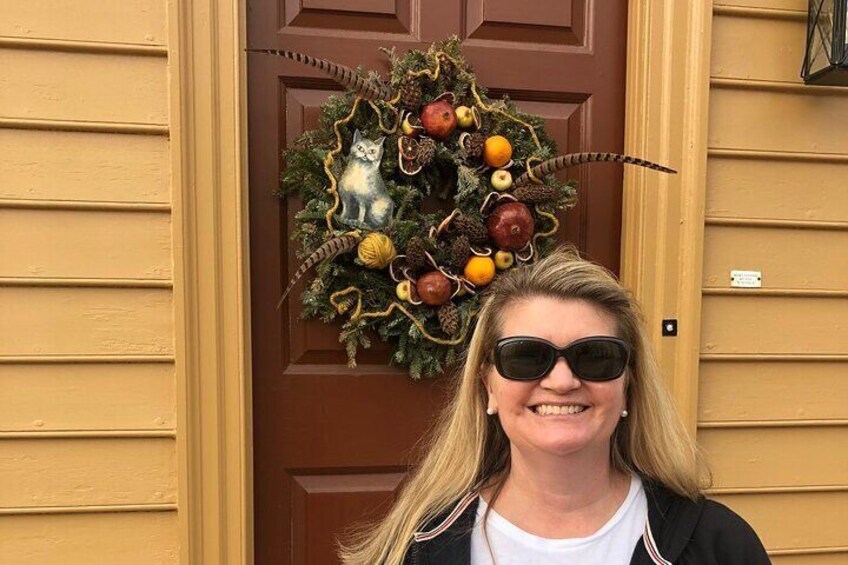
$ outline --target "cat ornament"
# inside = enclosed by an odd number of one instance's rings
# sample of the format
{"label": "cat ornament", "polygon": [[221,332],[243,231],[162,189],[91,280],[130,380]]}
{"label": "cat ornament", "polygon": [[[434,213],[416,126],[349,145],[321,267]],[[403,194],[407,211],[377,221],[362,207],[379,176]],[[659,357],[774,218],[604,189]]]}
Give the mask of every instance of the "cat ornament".
{"label": "cat ornament", "polygon": [[355,130],[353,141],[348,157],[346,166],[338,184],[338,192],[342,207],[338,218],[341,222],[354,227],[380,230],[388,226],[393,213],[394,204],[388,193],[380,172],[380,164],[384,149],[383,144],[385,137],[381,137],[376,141],[364,139],[359,130]]}

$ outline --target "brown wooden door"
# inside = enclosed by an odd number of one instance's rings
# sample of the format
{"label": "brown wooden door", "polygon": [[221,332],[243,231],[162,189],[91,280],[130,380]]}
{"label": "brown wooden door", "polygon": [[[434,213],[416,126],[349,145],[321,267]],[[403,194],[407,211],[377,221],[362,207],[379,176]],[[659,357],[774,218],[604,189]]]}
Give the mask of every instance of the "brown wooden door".
{"label": "brown wooden door", "polygon": [[[410,462],[411,449],[443,400],[442,379],[414,383],[399,369],[387,366],[389,346],[381,344],[360,355],[360,367],[350,371],[338,339],[338,327],[300,319],[299,286],[281,312],[274,306],[297,262],[289,236],[292,217],[301,204],[294,198],[281,205],[274,196],[281,165],[280,153],[301,131],[316,127],[320,105],[338,86],[303,66],[280,58],[251,54],[249,60],[250,239],[252,308],[256,563],[261,564],[325,564],[334,562],[333,538],[341,529],[384,506]],[[626,1],[542,0],[530,3],[507,0],[358,0],[252,0],[248,2],[248,44],[252,47],[287,48],[354,67],[360,65],[386,73],[387,61],[377,47],[394,46],[400,51],[427,46],[454,33],[465,40],[464,52],[493,98],[508,93],[524,110],[544,116],[561,152],[621,150],[623,143]],[[573,242],[592,258],[618,271],[621,225],[621,167],[601,164],[573,169],[562,176],[580,180],[579,207],[564,215],[561,239]]]}

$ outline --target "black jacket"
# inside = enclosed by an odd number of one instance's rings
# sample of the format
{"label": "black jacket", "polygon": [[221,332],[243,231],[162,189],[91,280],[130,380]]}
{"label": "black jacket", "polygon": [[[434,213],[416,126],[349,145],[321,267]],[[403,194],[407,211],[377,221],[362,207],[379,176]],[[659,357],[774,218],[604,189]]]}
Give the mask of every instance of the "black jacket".
{"label": "black jacket", "polygon": [[[630,565],[674,564],[685,565],[762,565],[771,564],[766,551],[753,529],[740,517],[722,504],[702,498],[696,502],[678,495],[655,483],[644,481],[648,504],[648,528],[634,549]],[[470,541],[479,499],[476,493],[469,493],[449,511],[433,520],[421,531],[417,533],[404,561],[405,565],[470,565]]]}

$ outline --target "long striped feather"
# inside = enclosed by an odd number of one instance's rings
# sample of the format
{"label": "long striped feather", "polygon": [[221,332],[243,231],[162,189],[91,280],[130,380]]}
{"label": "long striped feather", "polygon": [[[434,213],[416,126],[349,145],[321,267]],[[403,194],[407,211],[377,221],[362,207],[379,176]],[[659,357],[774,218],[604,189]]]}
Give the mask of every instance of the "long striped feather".
{"label": "long striped feather", "polygon": [[332,239],[331,239],[319,246],[303,263],[294,274],[284,292],[277,305],[277,309],[280,308],[296,283],[311,267],[325,260],[331,260],[341,253],[345,253],[354,250],[361,239],[361,236],[356,234],[346,234]]}
{"label": "long striped feather", "polygon": [[247,52],[252,52],[276,55],[290,59],[305,65],[319,69],[343,86],[352,90],[363,98],[374,101],[388,101],[392,99],[392,89],[387,85],[362,78],[351,68],[318,58],[292,51],[271,49],[248,49]]}
{"label": "long striped feather", "polygon": [[[677,174],[675,170],[652,162],[635,157],[613,153],[590,152],[586,153],[576,153],[563,155],[550,159],[532,167],[531,171],[538,179],[555,172],[573,166],[593,162],[618,162],[636,165],[671,174]],[[529,183],[531,177],[530,173],[524,173],[517,178],[514,184],[518,186]]]}

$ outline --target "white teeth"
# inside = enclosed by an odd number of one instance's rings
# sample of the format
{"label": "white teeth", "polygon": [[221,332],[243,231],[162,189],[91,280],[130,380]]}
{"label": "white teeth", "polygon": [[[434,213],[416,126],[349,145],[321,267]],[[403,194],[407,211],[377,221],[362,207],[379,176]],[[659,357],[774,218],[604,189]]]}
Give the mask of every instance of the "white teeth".
{"label": "white teeth", "polygon": [[535,413],[542,415],[551,415],[574,414],[584,411],[586,407],[577,405],[568,405],[564,406],[558,405],[539,405],[535,407]]}

